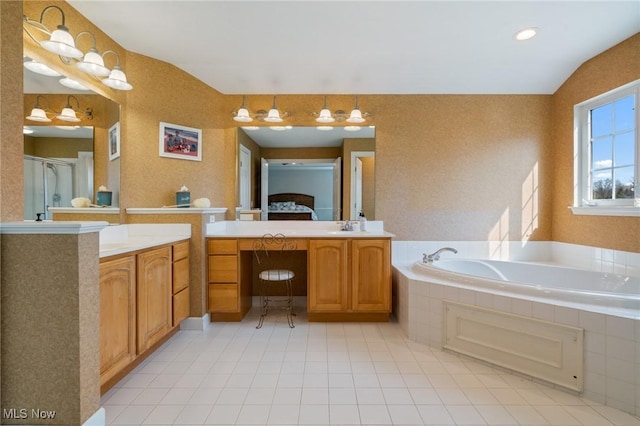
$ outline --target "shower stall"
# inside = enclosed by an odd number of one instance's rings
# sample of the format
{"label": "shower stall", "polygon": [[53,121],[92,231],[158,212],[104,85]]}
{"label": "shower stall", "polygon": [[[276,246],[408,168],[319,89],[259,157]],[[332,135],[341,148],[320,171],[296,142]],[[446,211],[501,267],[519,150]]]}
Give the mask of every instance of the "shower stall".
{"label": "shower stall", "polygon": [[76,180],[76,165],[73,161],[24,155],[24,220],[32,220],[37,218],[37,214],[41,214],[41,219],[51,220],[51,214],[47,207],[69,207],[77,191],[74,184]]}

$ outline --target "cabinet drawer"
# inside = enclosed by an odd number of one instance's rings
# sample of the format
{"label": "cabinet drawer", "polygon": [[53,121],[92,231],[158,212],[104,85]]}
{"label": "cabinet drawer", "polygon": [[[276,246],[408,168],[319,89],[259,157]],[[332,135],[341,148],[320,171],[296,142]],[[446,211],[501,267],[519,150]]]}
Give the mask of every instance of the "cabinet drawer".
{"label": "cabinet drawer", "polygon": [[189,258],[185,258],[173,262],[172,269],[172,295],[189,286]]}
{"label": "cabinet drawer", "polygon": [[237,254],[237,240],[233,239],[207,239],[207,253],[211,255],[224,254],[234,255]]}
{"label": "cabinet drawer", "polygon": [[208,307],[210,312],[237,312],[239,308],[238,304],[239,300],[238,295],[238,284],[209,284],[208,299]]}
{"label": "cabinet drawer", "polygon": [[189,313],[189,292],[188,287],[173,296],[173,301],[172,305],[173,309],[173,327],[177,326],[183,320],[188,317]]}
{"label": "cabinet drawer", "polygon": [[238,279],[238,263],[236,255],[219,255],[215,256],[208,256],[208,279],[210,283],[237,283]]}
{"label": "cabinet drawer", "polygon": [[172,254],[173,256],[172,260],[175,261],[186,258],[189,256],[189,241],[185,241],[183,242],[177,243],[172,246],[172,250],[173,250]]}

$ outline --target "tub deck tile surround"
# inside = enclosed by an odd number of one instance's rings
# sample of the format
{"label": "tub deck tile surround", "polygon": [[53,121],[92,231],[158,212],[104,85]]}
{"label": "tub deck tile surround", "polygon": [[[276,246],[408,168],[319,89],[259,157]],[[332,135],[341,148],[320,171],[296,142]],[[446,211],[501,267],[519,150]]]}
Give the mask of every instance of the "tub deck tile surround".
{"label": "tub deck tile surround", "polygon": [[[393,247],[395,311],[399,324],[411,339],[436,348],[442,347],[442,301],[446,299],[522,315],[567,325],[584,328],[584,397],[638,416],[640,415],[640,320],[633,319],[568,307],[483,292],[474,290],[452,289],[442,285],[417,280],[407,267],[421,258],[423,252],[430,253],[444,246],[456,247],[459,251],[458,256],[481,258],[492,257],[488,250],[491,245],[483,242],[403,242],[395,241]],[[504,260],[504,253],[510,253],[516,260],[526,260],[529,254],[533,260],[540,262],[559,263],[601,271],[624,270],[626,274],[638,269],[640,254],[558,243],[543,242],[529,243],[524,248],[520,242],[513,242],[502,248],[498,257]],[[425,315],[425,308],[430,312]]]}

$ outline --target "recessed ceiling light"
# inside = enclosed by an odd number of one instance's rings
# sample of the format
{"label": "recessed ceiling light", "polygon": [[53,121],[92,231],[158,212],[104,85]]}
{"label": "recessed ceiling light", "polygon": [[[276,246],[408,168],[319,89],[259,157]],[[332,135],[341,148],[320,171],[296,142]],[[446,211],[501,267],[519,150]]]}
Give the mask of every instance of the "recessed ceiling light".
{"label": "recessed ceiling light", "polygon": [[519,41],[529,40],[530,39],[534,37],[537,33],[538,29],[534,27],[530,27],[522,30],[518,32],[514,35],[514,38]]}

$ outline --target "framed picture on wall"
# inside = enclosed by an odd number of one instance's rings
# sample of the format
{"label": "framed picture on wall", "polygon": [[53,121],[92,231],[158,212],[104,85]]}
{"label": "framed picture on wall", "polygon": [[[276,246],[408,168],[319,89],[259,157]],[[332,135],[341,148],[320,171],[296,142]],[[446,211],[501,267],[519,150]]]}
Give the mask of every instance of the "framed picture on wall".
{"label": "framed picture on wall", "polygon": [[110,161],[114,160],[120,156],[120,125],[118,121],[112,126],[110,127],[108,132],[109,144],[109,159]]}
{"label": "framed picture on wall", "polygon": [[196,161],[201,161],[202,151],[202,130],[168,123],[160,122],[159,135],[159,156],[165,157]]}

